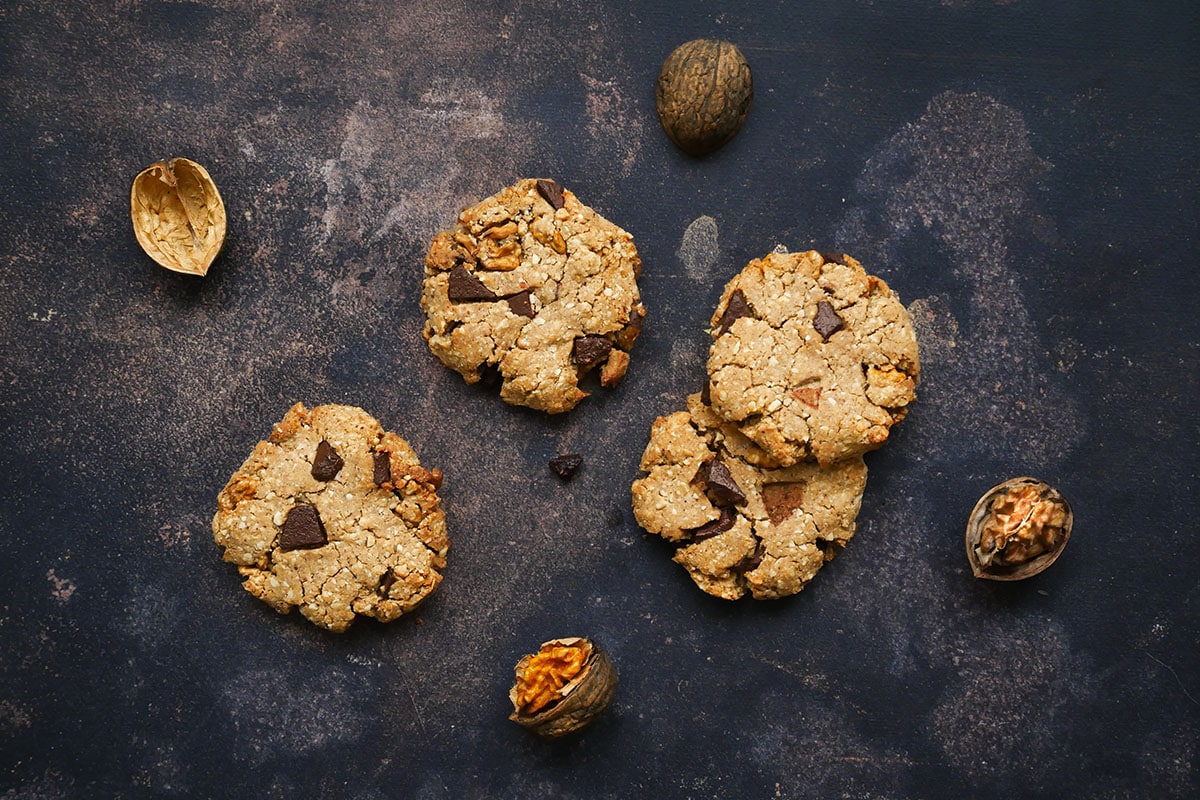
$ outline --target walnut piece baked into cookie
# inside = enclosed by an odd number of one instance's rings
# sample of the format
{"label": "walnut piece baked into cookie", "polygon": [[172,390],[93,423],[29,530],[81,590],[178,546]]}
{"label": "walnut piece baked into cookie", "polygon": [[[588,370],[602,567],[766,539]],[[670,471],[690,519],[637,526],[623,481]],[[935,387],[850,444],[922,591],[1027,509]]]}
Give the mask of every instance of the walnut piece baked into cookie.
{"label": "walnut piece baked into cookie", "polygon": [[503,382],[499,394],[507,402],[559,414],[572,408],[588,394],[579,388],[580,377],[598,366],[601,386],[614,387],[626,373],[631,348],[640,331],[645,315],[636,281],[642,268],[631,236],[590,209],[552,179],[526,179],[461,212],[455,228],[436,234],[427,256],[421,305],[428,319],[423,331],[433,354],[471,383],[477,383],[487,369],[497,369]]}
{"label": "walnut piece baked into cookie", "polygon": [[917,341],[906,309],[884,281],[866,273],[858,262],[847,255],[812,252],[774,253],[751,262],[727,284],[712,319],[712,342],[707,363],[712,408],[785,466],[813,458],[824,465],[880,447],[915,399],[919,368]]}
{"label": "walnut piece baked into cookie", "polygon": [[312,623],[336,632],[344,631],[360,613],[387,623],[412,610],[440,584],[449,545],[438,493],[442,478],[441,470],[425,470],[410,445],[360,408],[327,404],[308,410],[298,402],[275,427],[268,441],[260,442],[218,495],[218,510],[212,524],[216,544],[224,549],[224,560],[238,565],[245,589],[283,614],[295,607]]}
{"label": "walnut piece baked into cookie", "polygon": [[748,593],[757,599],[773,599],[795,594],[813,579],[818,570],[844,547],[853,535],[868,471],[860,457],[851,457],[826,466],[806,462],[783,468],[775,458],[741,434],[735,425],[722,421],[704,402],[700,393],[688,397],[688,410],[656,419],[640,466],[646,475],[632,483],[633,510],[641,527],[679,545],[674,556],[703,591],[723,599],[737,599]]}

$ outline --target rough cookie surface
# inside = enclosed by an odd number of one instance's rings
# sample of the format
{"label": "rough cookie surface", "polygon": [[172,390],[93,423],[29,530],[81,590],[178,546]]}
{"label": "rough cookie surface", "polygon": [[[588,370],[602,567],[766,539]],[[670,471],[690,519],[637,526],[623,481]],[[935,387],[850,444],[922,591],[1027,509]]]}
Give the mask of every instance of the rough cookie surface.
{"label": "rough cookie surface", "polygon": [[449,543],[437,492],[443,476],[439,470],[424,470],[411,446],[359,408],[328,404],[309,410],[297,403],[273,429],[269,441],[261,441],[220,493],[212,528],[216,544],[224,549],[224,560],[238,565],[246,590],[284,614],[296,606],[309,621],[333,631],[344,631],[359,613],[387,623],[416,607],[441,581]]}
{"label": "rough cookie surface", "polygon": [[632,483],[633,509],[640,526],[680,546],[673,557],[705,592],[726,599],[737,599],[748,593],[757,599],[778,598],[798,593],[852,538],[866,480],[866,467],[859,456],[824,466],[809,462],[785,467],[739,432],[737,427],[718,418],[697,393],[688,399],[689,410],[656,419],[640,467],[646,475]]}
{"label": "rough cookie surface", "polygon": [[502,379],[501,396],[507,402],[555,413],[571,410],[587,394],[579,388],[580,377],[598,366],[601,386],[614,387],[625,374],[631,348],[645,316],[636,281],[642,268],[631,236],[578,201],[574,194],[551,180],[526,179],[461,212],[456,227],[436,234],[427,256],[421,305],[428,319],[423,332],[433,354],[472,384],[480,380],[484,369],[495,368]]}
{"label": "rough cookie surface", "polygon": [[881,446],[916,396],[919,363],[916,339],[907,311],[883,280],[867,274],[856,260],[842,254],[774,253],[749,263],[726,287],[712,319],[712,342],[707,363],[712,407],[722,418],[736,423],[745,434],[784,465],[814,459],[825,465]]}

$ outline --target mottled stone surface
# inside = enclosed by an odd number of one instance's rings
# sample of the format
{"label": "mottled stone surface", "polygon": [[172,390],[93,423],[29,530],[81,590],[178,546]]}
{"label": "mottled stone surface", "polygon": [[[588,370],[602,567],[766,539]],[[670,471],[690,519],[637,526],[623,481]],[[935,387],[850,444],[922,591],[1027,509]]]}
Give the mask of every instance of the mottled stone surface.
{"label": "mottled stone surface", "polygon": [[[8,460],[0,488],[0,797],[10,798],[173,797],[454,798],[794,797],[903,798],[1186,798],[1200,793],[1200,558],[1195,546],[1200,348],[1198,297],[1200,82],[1194,43],[1200,12],[1193,3],[871,2],[691,4],[407,2],[81,2],[0,6],[0,445]],[[777,245],[852,253],[905,298],[922,342],[922,397],[882,451],[874,453],[854,543],[801,595],[771,603],[731,604],[704,596],[634,522],[627,493],[652,422],[702,386],[707,323],[725,280]],[[295,401],[360,405],[447,473],[441,493],[455,553],[439,591],[408,622],[359,624],[340,638],[273,611],[243,592],[209,536],[217,492],[254,443]],[[444,369],[424,347],[419,299],[424,251],[461,208],[525,176],[553,176],[636,237],[648,321],[622,385],[555,419],[508,406]],[[985,585],[969,575],[961,530],[977,496],[999,480],[1026,473],[1059,486],[1077,512],[1071,545],[1051,570],[1018,585]],[[700,36],[733,40],[755,70],[756,106],[738,137],[702,162],[678,153],[655,121],[654,77],[671,48]],[[177,155],[207,166],[230,212],[226,249],[203,280],[163,271],[141,253],[129,224],[129,183],[147,164]],[[506,720],[513,664],[536,643],[568,634],[595,637],[622,675],[613,708],[577,738],[546,745]],[[567,484],[546,468],[550,457],[582,452],[586,466]]]}

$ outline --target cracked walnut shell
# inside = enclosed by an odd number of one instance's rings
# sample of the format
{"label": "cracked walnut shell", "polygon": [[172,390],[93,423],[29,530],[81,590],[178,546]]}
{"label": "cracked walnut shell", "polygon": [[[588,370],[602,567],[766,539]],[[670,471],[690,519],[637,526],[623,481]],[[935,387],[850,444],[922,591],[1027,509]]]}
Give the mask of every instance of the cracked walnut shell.
{"label": "cracked walnut shell", "polygon": [[161,266],[171,271],[204,276],[223,246],[226,233],[226,211],[216,186],[204,166],[185,158],[175,158],[168,161],[157,162],[139,173],[133,182],[131,193],[131,217],[136,238],[145,252]]}
{"label": "cracked walnut shell", "polygon": [[1058,558],[1069,540],[1074,516],[1069,503],[1056,489],[1043,481],[1030,477],[1018,477],[994,486],[978,501],[969,518],[966,530],[967,557],[976,578],[1006,581],[1020,580],[1041,573]]}
{"label": "cracked walnut shell", "polygon": [[617,683],[617,675],[615,667],[605,652],[589,639],[574,637],[547,641],[541,645],[537,653],[524,656],[515,667],[515,683],[509,693],[514,709],[510,719],[541,736],[551,738],[562,736],[586,726],[602,713],[612,701]]}

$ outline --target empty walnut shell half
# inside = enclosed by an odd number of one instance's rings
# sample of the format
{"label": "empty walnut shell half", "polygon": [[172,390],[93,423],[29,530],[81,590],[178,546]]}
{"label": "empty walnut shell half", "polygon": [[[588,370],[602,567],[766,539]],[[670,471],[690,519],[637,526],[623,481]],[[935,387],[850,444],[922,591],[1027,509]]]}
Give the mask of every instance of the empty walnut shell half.
{"label": "empty walnut shell half", "polygon": [[1042,572],[1058,558],[1069,540],[1073,521],[1073,514],[1069,503],[1056,489],[1043,481],[1030,477],[1018,477],[993,486],[975,505],[966,526],[966,548],[968,560],[976,577],[990,580],[1011,581],[1027,578]]}
{"label": "empty walnut shell half", "polygon": [[588,638],[562,638],[543,643],[537,653],[524,656],[515,667],[515,683],[509,694],[514,708],[510,719],[541,736],[551,738],[562,736],[586,726],[604,711],[612,701],[617,683],[617,672],[607,654]]}
{"label": "empty walnut shell half", "polygon": [[753,99],[753,85],[750,67],[740,50],[730,42],[710,39],[698,39],[681,44],[664,60],[656,84],[656,103],[661,126],[674,143],[691,156],[701,156],[718,149],[734,137],[744,123]]}
{"label": "empty walnut shell half", "polygon": [[131,192],[131,213],[134,232],[141,247],[159,265],[171,271],[204,276],[222,248],[226,233],[226,212],[216,185],[204,167],[186,158],[175,158],[168,161],[160,161],[143,170],[134,180]]}

